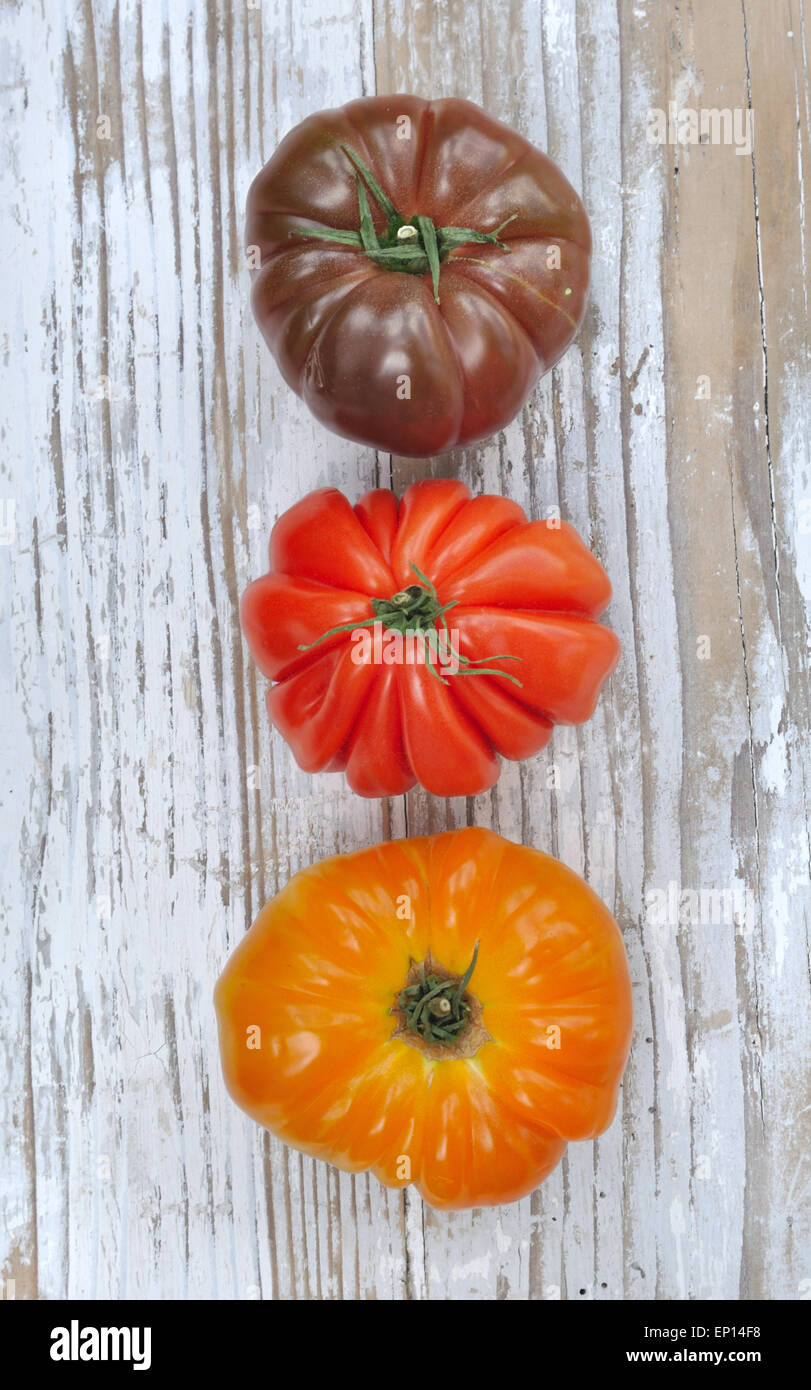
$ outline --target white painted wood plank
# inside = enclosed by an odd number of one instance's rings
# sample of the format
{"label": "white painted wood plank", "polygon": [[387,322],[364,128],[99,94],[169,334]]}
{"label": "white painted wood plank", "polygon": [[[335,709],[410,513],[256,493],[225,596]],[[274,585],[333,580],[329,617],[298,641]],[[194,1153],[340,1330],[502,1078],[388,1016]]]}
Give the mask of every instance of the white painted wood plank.
{"label": "white painted wood plank", "polygon": [[[1,992],[9,1084],[0,1094],[4,1176],[1,1269],[19,1297],[544,1299],[802,1296],[808,1253],[807,666],[809,543],[807,232],[800,210],[808,178],[808,31],[794,0],[781,0],[775,22],[751,4],[675,9],[580,0],[415,6],[400,0],[198,5],[64,5],[3,9],[7,236],[1,497],[15,504],[16,537],[0,551],[6,581],[2,628],[12,712],[5,726]],[[537,1194],[502,1210],[444,1215],[296,1155],[256,1129],[227,1099],[219,1074],[211,989],[223,961],[262,903],[299,867],[331,852],[471,821],[552,850],[591,881],[624,926],[635,989],[637,1031],[618,1121],[596,1145],[576,1145]],[[499,438],[428,464],[378,456],[327,434],[283,384],[251,319],[240,226],[248,183],[285,131],[312,110],[376,90],[471,96],[545,146],[583,194],[596,234],[592,301],[579,340]],[[306,489],[333,482],[353,497],[378,482],[402,487],[428,470],[514,496],[533,516],[558,503],[598,553],[615,583],[609,620],[623,641],[624,658],[589,726],[556,733],[550,748],[478,799],[442,803],[417,792],[389,804],[360,801],[335,776],[305,777],[266,720],[263,688],[237,631],[238,594],[264,568],[269,524]],[[645,139],[646,110],[676,97],[686,105],[755,104],[755,151],[653,149]],[[645,896],[672,883],[692,889],[752,887],[759,909],[754,931],[655,926]],[[714,379],[712,406],[703,416],[693,388],[702,369]],[[696,636],[711,635],[713,659],[697,661]]]}

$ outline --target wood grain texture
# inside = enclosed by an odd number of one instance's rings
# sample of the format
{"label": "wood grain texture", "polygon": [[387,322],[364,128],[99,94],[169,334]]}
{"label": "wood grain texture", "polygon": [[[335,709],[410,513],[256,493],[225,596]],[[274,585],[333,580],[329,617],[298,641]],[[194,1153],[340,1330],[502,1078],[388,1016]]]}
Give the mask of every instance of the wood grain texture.
{"label": "wood grain texture", "polygon": [[[0,1001],[3,1023],[1,1271],[7,1297],[317,1299],[798,1298],[809,1297],[809,840],[808,637],[811,566],[810,364],[808,327],[809,23],[802,0],[541,0],[304,0],[11,2],[0,11],[4,220],[2,449],[3,857]],[[257,1129],[229,1102],[220,1079],[211,991],[223,961],[263,902],[302,864],[384,838],[475,822],[553,852],[586,877],[622,923],[634,982],[637,1031],[617,1122],[596,1144],[577,1144],[538,1193],[507,1208],[447,1215],[293,1153]],[[241,220],[248,183],[284,133],[311,111],[369,93],[469,96],[546,148],[582,194],[596,233],[592,298],[581,335],[514,424],[492,441],[425,463],[379,455],[328,435],[284,385],[251,319]],[[336,777],[303,775],[265,719],[263,688],[238,632],[238,594],[263,569],[270,522],[304,491],[330,482],[350,494],[435,473],[511,495],[537,517],[558,504],[599,555],[615,584],[609,615],[624,656],[592,722],[580,731],[559,729],[546,753],[505,773],[486,797],[443,803],[417,792],[390,803],[362,802]],[[649,144],[647,112],[678,107],[754,110],[752,146]],[[658,923],[651,903],[673,883],[677,890],[749,893],[754,907],[731,922]]]}

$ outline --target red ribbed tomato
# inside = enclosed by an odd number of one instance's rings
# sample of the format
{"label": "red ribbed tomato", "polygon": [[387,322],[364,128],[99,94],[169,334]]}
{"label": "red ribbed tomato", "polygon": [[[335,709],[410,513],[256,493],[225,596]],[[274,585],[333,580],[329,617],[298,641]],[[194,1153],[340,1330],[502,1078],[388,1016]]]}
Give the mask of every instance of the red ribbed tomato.
{"label": "red ribbed tomato", "polygon": [[428,456],[490,435],[512,421],[537,381],[564,353],[582,320],[588,287],[591,240],[588,220],[578,197],[556,165],[522,136],[465,99],[430,100],[398,95],[366,98],[312,115],[288,134],[253,183],[248,197],[246,241],[255,271],[252,301],[256,319],[285,379],[322,423],[343,436],[398,454]]}
{"label": "red ribbed tomato", "polygon": [[401,794],[417,782],[438,796],[475,795],[494,785],[500,773],[498,755],[515,760],[530,757],[548,742],[554,723],[577,724],[592,716],[601,686],[618,661],[619,644],[613,632],[596,622],[612,593],[607,575],[571,526],[563,522],[529,521],[518,504],[497,495],[473,496],[460,481],[428,480],[411,485],[399,503],[393,492],[375,489],[354,506],[332,487],[310,493],[278,519],[270,538],[270,572],[249,586],[242,600],[242,626],[260,671],[275,683],[266,696],[271,720],[290,744],[300,766],[309,772],[345,770],[350,787],[363,796]]}

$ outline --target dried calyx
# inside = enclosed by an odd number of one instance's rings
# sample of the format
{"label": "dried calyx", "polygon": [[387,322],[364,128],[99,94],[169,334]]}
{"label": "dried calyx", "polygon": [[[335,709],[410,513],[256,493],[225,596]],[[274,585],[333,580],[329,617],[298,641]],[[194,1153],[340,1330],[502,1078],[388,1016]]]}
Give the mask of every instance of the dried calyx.
{"label": "dried calyx", "polygon": [[[312,237],[354,247],[362,251],[381,268],[418,275],[431,272],[434,297],[439,304],[439,286],[440,266],[453,249],[471,243],[490,243],[508,252],[509,247],[499,240],[499,233],[519,215],[515,212],[490,233],[454,226],[437,228],[430,217],[418,214],[409,220],[402,216],[366,165],[354,151],[342,144],[341,149],[355,167],[359,210],[359,232],[338,228],[298,227],[291,230],[289,235]],[[380,234],[375,230],[369,199],[370,193],[386,220],[386,231]]]}
{"label": "dried calyx", "polygon": [[478,959],[479,945],[477,941],[470,965],[461,976],[451,972],[429,954],[420,962],[412,961],[403,987],[399,990],[391,1011],[398,1021],[393,1037],[407,1043],[435,1059],[472,1057],[489,1037],[483,1023],[481,1002],[467,989]]}

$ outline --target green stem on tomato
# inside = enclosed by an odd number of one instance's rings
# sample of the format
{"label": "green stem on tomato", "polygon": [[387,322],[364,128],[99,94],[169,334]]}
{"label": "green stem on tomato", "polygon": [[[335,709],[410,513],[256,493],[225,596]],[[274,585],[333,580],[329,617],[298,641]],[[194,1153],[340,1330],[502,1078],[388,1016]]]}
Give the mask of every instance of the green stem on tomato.
{"label": "green stem on tomato", "polygon": [[[489,243],[509,252],[509,247],[498,238],[501,231],[519,215],[515,213],[508,217],[492,232],[451,226],[437,228],[430,217],[419,213],[408,222],[400,213],[363,160],[349,146],[341,145],[341,149],[351,162],[356,172],[360,232],[339,228],[293,227],[288,234],[330,241],[361,250],[381,268],[412,274],[430,273],[435,301],[439,304],[440,267],[452,250],[469,243]],[[369,195],[374,199],[386,221],[386,231],[382,236],[375,231]],[[405,227],[409,231],[407,239],[399,235]]]}
{"label": "green stem on tomato", "polygon": [[407,1027],[429,1043],[458,1042],[468,1026],[470,1007],[463,997],[475,969],[480,944],[477,940],[471,962],[461,977],[452,976],[441,980],[433,973],[426,975],[425,960],[420,963],[418,983],[406,986],[398,992],[396,1003],[404,1016]]}
{"label": "green stem on tomato", "polygon": [[441,622],[451,650],[461,668],[454,675],[492,675],[511,682],[521,689],[522,683],[515,677],[498,669],[481,666],[481,662],[489,660],[523,660],[512,654],[494,654],[478,659],[466,657],[453,648],[445,614],[460,601],[453,600],[441,605],[433,582],[411,561],[410,566],[421,582],[396,593],[389,599],[369,599],[374,616],[364,620],[352,621],[332,627],[324,632],[311,644],[299,644],[298,650],[304,652],[311,651],[332,636],[381,623],[387,629],[405,635],[416,635],[422,640],[426,653],[426,662],[429,672],[444,685],[450,684],[436,669],[432,660],[429,633],[437,631],[436,622]]}

